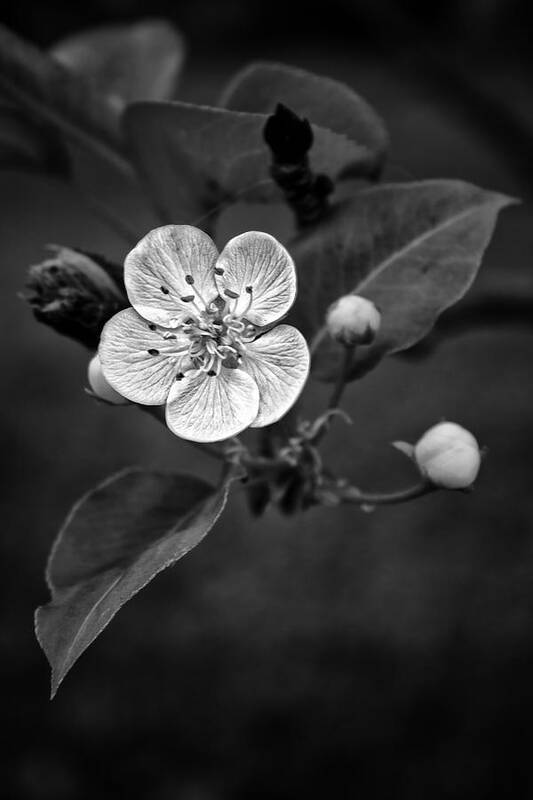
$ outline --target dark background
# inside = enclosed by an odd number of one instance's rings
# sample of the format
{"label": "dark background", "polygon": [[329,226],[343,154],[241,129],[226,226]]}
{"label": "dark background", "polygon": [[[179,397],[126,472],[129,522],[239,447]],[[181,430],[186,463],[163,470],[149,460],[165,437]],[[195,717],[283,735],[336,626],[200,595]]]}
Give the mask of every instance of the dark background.
{"label": "dark background", "polygon": [[[32,635],[32,608],[48,599],[42,574],[48,550],[69,505],[96,482],[125,465],[138,463],[211,475],[212,463],[141,414],[99,407],[83,394],[87,354],[36,323],[18,297],[27,265],[40,260],[45,242],[59,242],[119,257],[125,253],[121,242],[90,216],[75,191],[44,178],[2,172],[0,179],[1,302],[2,588],[0,635],[2,663],[3,778],[5,797],[32,800],[147,798],[151,800],[224,800],[228,798],[491,798],[532,796],[533,627],[532,338],[521,327],[478,331],[443,344],[430,360],[416,364],[393,358],[347,393],[346,406],[355,422],[349,430],[338,422],[326,448],[340,468],[365,487],[387,489],[412,480],[410,466],[387,445],[393,438],[413,439],[443,416],[468,426],[490,451],[474,494],[442,494],[368,515],[355,509],[317,510],[291,520],[274,513],[258,522],[250,519],[242,496],[234,496],[220,524],[199,548],[133,599],[75,667],[52,704],[48,699],[48,666]],[[393,168],[401,178],[458,177],[524,198],[524,204],[504,213],[472,295],[501,287],[532,293],[532,148],[531,67],[524,1],[438,3],[331,0],[327,3],[173,2],[110,0],[87,4],[17,1],[2,20],[40,46],[88,25],[160,15],[175,19],[189,42],[189,57],[178,94],[182,99],[211,103],[232,72],[253,58],[277,59],[345,80],[373,103],[391,128]]]}

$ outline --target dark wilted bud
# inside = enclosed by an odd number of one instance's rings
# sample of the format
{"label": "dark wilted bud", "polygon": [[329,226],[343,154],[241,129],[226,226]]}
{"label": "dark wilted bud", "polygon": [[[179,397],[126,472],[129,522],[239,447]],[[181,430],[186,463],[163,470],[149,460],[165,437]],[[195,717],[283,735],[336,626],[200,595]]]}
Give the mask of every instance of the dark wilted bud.
{"label": "dark wilted bud", "polygon": [[52,327],[59,333],[74,339],[91,349],[96,349],[105,323],[118,311],[129,305],[123,286],[120,268],[104,259],[69,248],[54,245],[49,247],[53,255],[41,263],[31,266],[29,270],[24,298],[29,304],[38,320]]}
{"label": "dark wilted bud", "polygon": [[311,168],[308,155],[314,140],[313,130],[308,120],[299,116],[279,102],[274,113],[268,117],[263,133],[264,138],[272,153],[272,162],[270,170],[273,179],[283,192],[287,203],[295,214],[297,225],[301,228],[314,223],[325,214],[328,208],[328,198],[334,189],[334,184],[328,176],[321,174],[315,174]]}
{"label": "dark wilted bud", "polygon": [[264,128],[264,138],[272,152],[275,162],[286,164],[298,164],[305,158],[313,143],[313,134],[311,126],[308,120],[300,117],[290,109],[279,102],[274,113],[269,116]]}

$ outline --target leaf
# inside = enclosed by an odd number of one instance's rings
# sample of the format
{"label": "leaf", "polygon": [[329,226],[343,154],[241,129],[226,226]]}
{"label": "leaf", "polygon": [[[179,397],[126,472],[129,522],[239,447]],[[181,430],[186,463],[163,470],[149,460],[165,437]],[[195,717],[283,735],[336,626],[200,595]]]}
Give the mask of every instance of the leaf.
{"label": "leaf", "polygon": [[36,635],[52,667],[52,698],[72,665],[108,624],[120,608],[161,571],[174,563],[199,544],[217,520],[225,505],[230,479],[225,480],[217,491],[202,480],[188,475],[173,475],[129,469],[113,476],[80,499],[74,506],[66,520],[52,549],[47,571],[47,580],[53,597],[50,603],[36,610]]}
{"label": "leaf", "polygon": [[368,158],[357,166],[361,176],[363,167],[366,174],[376,173],[382,165],[389,145],[387,132],[384,124],[372,107],[349,87],[335,80],[281,64],[269,62],[257,62],[249,65],[235,76],[224,91],[220,103],[223,107],[238,111],[271,114],[279,101],[301,116],[307,117],[311,122],[345,136],[366,148]]}
{"label": "leaf", "polygon": [[19,109],[8,104],[0,102],[0,169],[12,169],[35,172],[42,172],[65,176],[69,174],[70,167],[68,155],[59,138],[51,131],[45,127],[35,125],[22,114]]}
{"label": "leaf", "polygon": [[118,115],[88,82],[71,73],[37,48],[21,39],[0,24],[0,94],[21,109],[35,122],[49,126],[68,140],[77,144],[104,160],[107,166],[112,165],[123,173],[131,173],[131,168],[125,157],[118,120]]}
{"label": "leaf", "polygon": [[354,378],[376,365],[384,355],[408,348],[427,334],[441,312],[461,298],[473,282],[494,228],[498,211],[516,201],[501,194],[490,192],[460,181],[432,180],[417,183],[384,185],[364,190],[352,199],[337,207],[328,219],[309,234],[295,240],[291,249],[299,273],[299,292],[294,311],[295,322],[309,338],[320,328],[321,345],[313,365],[321,377],[333,379],[339,367],[341,347],[331,340],[322,326],[326,309],[336,298],[349,293],[359,294],[371,300],[379,307],[382,317],[381,328],[373,344],[357,351],[351,374]]}
{"label": "leaf", "polygon": [[129,102],[140,100],[168,100],[174,95],[185,56],[184,40],[175,28],[164,20],[149,19],[134,24],[105,26],[78,33],[60,41],[52,48],[51,53],[56,60],[71,71],[88,79],[95,90],[105,96],[116,109],[121,110]]}
{"label": "leaf", "polygon": [[[160,210],[168,221],[195,223],[197,218],[207,214],[221,204],[238,199],[259,202],[280,200],[282,195],[269,176],[270,154],[263,140],[263,129],[268,115],[244,113],[178,102],[168,103],[137,103],[127,107],[124,116],[124,125],[131,152]],[[315,139],[310,160],[314,170],[334,177],[346,168],[359,162],[366,157],[366,151],[345,137],[314,126]]]}

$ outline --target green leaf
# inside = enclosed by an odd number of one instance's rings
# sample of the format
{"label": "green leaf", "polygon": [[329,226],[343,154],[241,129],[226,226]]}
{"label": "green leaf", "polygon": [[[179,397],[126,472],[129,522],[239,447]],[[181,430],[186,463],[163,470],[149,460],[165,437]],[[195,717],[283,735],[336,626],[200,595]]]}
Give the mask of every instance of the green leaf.
{"label": "green leaf", "polygon": [[167,100],[174,96],[185,55],[184,39],[173,26],[162,20],[153,19],[125,25],[112,25],[83,31],[60,41],[50,50],[53,57],[71,71],[88,79],[95,90],[106,96],[112,105],[120,111],[126,103],[138,100]]}
{"label": "green leaf", "polygon": [[[263,129],[268,115],[244,113],[182,103],[147,103],[131,104],[124,113],[124,125],[131,152],[163,217],[169,221],[193,223],[223,203],[239,200],[254,202],[279,201],[283,196],[269,176],[270,153],[263,140]],[[315,141],[310,156],[311,165],[314,170],[334,177],[347,168],[356,165],[366,158],[366,150],[339,134],[314,126]]]}
{"label": "green leaf", "polygon": [[501,194],[490,192],[460,181],[432,180],[417,183],[384,185],[362,191],[352,199],[335,208],[330,217],[310,233],[295,240],[291,249],[299,273],[299,292],[294,311],[294,321],[308,337],[317,334],[323,340],[313,364],[320,378],[335,379],[341,358],[341,347],[330,339],[322,326],[327,308],[336,298],[349,293],[359,294],[373,301],[381,309],[382,321],[380,332],[371,346],[358,348],[351,377],[356,377],[378,363],[383,356],[410,347],[429,332],[440,313],[461,298],[473,282],[494,228],[498,211],[516,201]]}
{"label": "green leaf", "polygon": [[122,173],[131,174],[131,168],[124,154],[119,122],[119,116],[89,83],[71,73],[37,48],[21,39],[0,24],[0,95],[19,108],[36,123],[48,126],[70,142],[82,147]]}
{"label": "green leaf", "polygon": [[22,114],[19,109],[8,104],[0,103],[0,169],[11,169],[34,172],[41,172],[53,174],[64,177],[69,174],[70,168],[68,154],[56,134],[46,127],[35,125]]}
{"label": "green leaf", "polygon": [[225,505],[230,479],[225,480],[217,491],[202,480],[188,475],[173,475],[130,469],[113,476],[83,497],[74,505],[52,549],[47,571],[47,579],[52,595],[51,603],[36,610],[36,635],[52,667],[52,698],[72,665],[108,624],[120,608],[161,571],[181,558],[199,543],[214,525]]}
{"label": "green leaf", "polygon": [[300,116],[308,118],[311,122],[345,136],[354,142],[366,148],[367,159],[355,166],[359,175],[376,173],[382,166],[388,147],[388,135],[384,124],[372,107],[349,87],[335,80],[282,64],[266,62],[257,62],[249,65],[234,77],[222,95],[221,105],[231,110],[270,114],[274,111],[277,103],[281,102]]}

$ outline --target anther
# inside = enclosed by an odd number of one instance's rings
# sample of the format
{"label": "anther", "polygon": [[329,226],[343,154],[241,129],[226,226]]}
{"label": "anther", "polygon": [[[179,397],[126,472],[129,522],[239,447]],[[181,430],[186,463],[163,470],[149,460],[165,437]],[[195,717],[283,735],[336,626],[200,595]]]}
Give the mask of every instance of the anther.
{"label": "anther", "polygon": [[156,324],[150,323],[148,326],[151,331],[155,331],[157,328]]}
{"label": "anther", "polygon": [[207,373],[208,376],[212,377],[216,377],[217,374],[216,371],[211,369]]}
{"label": "anther", "polygon": [[164,286],[161,286],[160,288],[163,294],[168,295],[169,293],[169,289]]}
{"label": "anther", "polygon": [[185,377],[183,372],[178,372],[175,377],[175,380],[178,381],[182,380]]}
{"label": "anther", "polygon": [[222,276],[224,273],[224,269],[220,267],[215,267],[214,271],[216,275]]}
{"label": "anther", "polygon": [[224,292],[224,294],[228,297],[232,299],[237,299],[239,298],[239,294],[232,291],[233,290],[225,289]]}
{"label": "anther", "polygon": [[192,285],[194,284],[194,279],[192,275],[189,274],[185,276],[185,280],[187,284]]}
{"label": "anther", "polygon": [[154,348],[150,348],[147,352],[151,355],[153,356],[157,356],[160,354],[159,350]]}
{"label": "anther", "polygon": [[180,298],[181,301],[184,302],[190,302],[194,301],[195,297],[194,295],[188,295]]}
{"label": "anther", "polygon": [[252,294],[253,290],[253,288],[251,285],[246,287],[246,292],[250,294]]}

